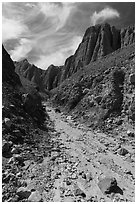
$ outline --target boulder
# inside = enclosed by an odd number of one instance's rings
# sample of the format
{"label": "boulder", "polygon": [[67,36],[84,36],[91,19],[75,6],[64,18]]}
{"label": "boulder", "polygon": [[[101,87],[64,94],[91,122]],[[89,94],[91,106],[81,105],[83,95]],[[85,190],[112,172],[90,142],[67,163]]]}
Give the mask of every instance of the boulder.
{"label": "boulder", "polygon": [[8,118],[4,118],[4,123],[8,129],[9,128],[10,128],[12,124],[11,120]]}
{"label": "boulder", "polygon": [[33,191],[35,192],[32,192],[28,199],[28,202],[41,202],[42,201],[42,197],[38,191]]}
{"label": "boulder", "polygon": [[16,193],[19,197],[21,199],[26,199],[31,195],[31,191],[24,187],[20,187],[17,191],[17,193]]}
{"label": "boulder", "polygon": [[77,185],[75,185],[74,188],[74,194],[75,196],[79,196],[86,197],[86,195],[81,188]]}
{"label": "boulder", "polygon": [[121,149],[118,149],[117,153],[120,155],[124,156],[129,153],[127,149],[123,148],[119,148]]}
{"label": "boulder", "polygon": [[115,178],[113,177],[106,177],[102,179],[101,179],[98,184],[99,187],[102,192],[102,193],[106,193],[107,194],[113,192],[114,190],[117,186],[117,182]]}

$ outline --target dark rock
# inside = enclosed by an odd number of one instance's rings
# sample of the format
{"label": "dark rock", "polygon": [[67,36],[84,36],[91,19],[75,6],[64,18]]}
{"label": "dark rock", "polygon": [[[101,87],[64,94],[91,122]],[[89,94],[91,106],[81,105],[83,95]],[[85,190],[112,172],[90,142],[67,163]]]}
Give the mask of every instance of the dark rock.
{"label": "dark rock", "polygon": [[118,154],[124,156],[129,153],[128,150],[127,150],[124,148],[120,148],[117,152]]}
{"label": "dark rock", "polygon": [[2,82],[5,82],[3,83],[7,82],[11,85],[13,86],[17,85],[21,86],[21,83],[19,77],[15,72],[15,69],[14,64],[10,57],[10,56],[5,49],[3,45],[2,46]]}
{"label": "dark rock", "polygon": [[114,190],[117,186],[117,182],[115,178],[113,177],[105,177],[105,178],[100,180],[98,184],[99,187],[102,192],[102,193],[106,193],[107,194],[113,192]]}
{"label": "dark rock", "polygon": [[24,187],[20,187],[17,191],[17,193],[16,193],[19,197],[21,199],[26,199],[31,195],[31,191]]}
{"label": "dark rock", "polygon": [[57,113],[61,113],[60,109],[58,108],[56,108],[55,111]]}

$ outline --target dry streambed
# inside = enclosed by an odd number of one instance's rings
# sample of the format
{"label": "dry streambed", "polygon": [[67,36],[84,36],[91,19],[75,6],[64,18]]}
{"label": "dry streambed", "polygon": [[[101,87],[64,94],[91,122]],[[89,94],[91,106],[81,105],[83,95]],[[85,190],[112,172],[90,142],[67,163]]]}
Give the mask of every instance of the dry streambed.
{"label": "dry streambed", "polygon": [[[116,202],[121,201],[125,202],[134,201],[135,197],[134,193],[135,183],[135,166],[134,138],[129,138],[125,141],[121,141],[118,135],[115,137],[98,132],[93,131],[85,126],[74,121],[71,116],[66,116],[61,113],[55,112],[54,108],[48,107],[46,108],[52,122],[49,127],[51,132],[49,132],[51,139],[50,144],[46,143],[46,140],[41,141],[41,152],[44,151],[43,157],[41,161],[27,160],[25,162],[25,166],[21,168],[24,173],[20,180],[21,183],[25,183],[17,190],[18,201],[44,202],[48,201],[59,202],[79,202],[109,202],[114,201]],[[34,150],[34,154],[38,154],[38,152]]]}
{"label": "dry streambed", "polygon": [[61,152],[60,153],[55,160],[54,165],[54,169],[57,168],[57,174],[54,185],[54,194],[53,201],[94,201],[98,202],[107,201],[134,201],[135,170],[134,165],[134,149],[133,142],[128,144],[120,140],[118,136],[116,138],[102,133],[92,131],[83,125],[75,123],[73,119],[69,115],[67,118],[60,113],[55,113],[55,111],[49,108],[48,111],[51,119],[54,123],[56,132],[59,134],[57,139],[59,143]]}

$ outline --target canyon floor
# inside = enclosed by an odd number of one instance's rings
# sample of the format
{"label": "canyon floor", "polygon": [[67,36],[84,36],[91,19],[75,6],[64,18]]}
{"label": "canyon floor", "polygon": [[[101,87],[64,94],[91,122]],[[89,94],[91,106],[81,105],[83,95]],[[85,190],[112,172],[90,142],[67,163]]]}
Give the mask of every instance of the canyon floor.
{"label": "canyon floor", "polygon": [[[44,139],[44,132],[38,148],[31,150],[31,154],[37,156],[37,160],[32,157],[24,162],[25,164],[20,170],[22,175],[19,179],[22,185],[17,189],[16,196],[17,201],[46,202],[121,202],[135,202],[135,145],[134,138],[127,137],[123,139],[118,135],[108,135],[98,131],[94,131],[90,128],[83,124],[79,124],[79,122],[72,119],[72,117],[55,111],[55,108],[51,107],[48,103],[44,103],[50,119],[48,126],[50,138],[46,133]],[[98,184],[104,177],[114,177],[117,182],[117,187],[114,192],[107,194],[103,194],[103,189],[108,184],[104,183],[101,189]],[[127,150],[125,155],[119,152],[122,148]],[[30,149],[26,147],[29,153]],[[9,199],[8,201],[14,201]]]}

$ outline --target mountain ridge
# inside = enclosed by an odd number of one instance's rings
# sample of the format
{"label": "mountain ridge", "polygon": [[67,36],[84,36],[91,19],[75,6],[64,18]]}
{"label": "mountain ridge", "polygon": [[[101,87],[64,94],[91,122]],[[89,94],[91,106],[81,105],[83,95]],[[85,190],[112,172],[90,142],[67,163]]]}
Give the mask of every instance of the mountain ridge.
{"label": "mountain ridge", "polygon": [[[50,90],[56,87],[62,83],[62,82],[80,69],[105,56],[119,49],[129,45],[135,42],[135,39],[134,26],[129,26],[125,28],[119,29],[118,29],[113,26],[111,26],[107,23],[103,23],[105,24],[100,24],[93,26],[90,27],[86,30],[82,40],[74,54],[74,55],[69,56],[65,61],[64,65],[62,66],[57,66],[51,65],[45,70],[38,68],[34,65],[31,65],[28,61],[27,70],[28,71],[23,71],[24,64],[22,60],[21,62],[15,63],[16,71],[19,75],[24,77],[33,82],[43,90],[43,88]],[[32,77],[29,77],[31,72]],[[37,72],[37,77],[36,75]]]}

